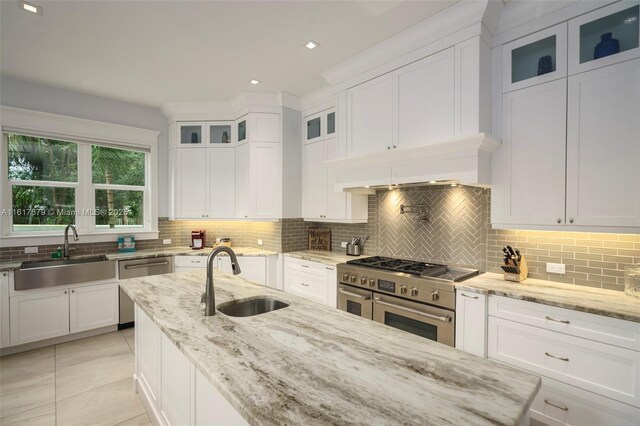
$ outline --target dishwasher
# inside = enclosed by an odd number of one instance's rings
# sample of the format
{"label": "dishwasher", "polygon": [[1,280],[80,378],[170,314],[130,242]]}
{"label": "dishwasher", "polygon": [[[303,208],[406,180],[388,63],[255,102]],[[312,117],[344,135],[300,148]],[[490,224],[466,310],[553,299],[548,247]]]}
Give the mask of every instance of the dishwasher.
{"label": "dishwasher", "polygon": [[[119,279],[137,278],[140,277],[165,274],[173,272],[173,256],[167,256],[165,257],[160,257],[129,260],[120,260],[118,265]],[[119,291],[119,329],[131,327],[134,325],[134,304],[131,298],[120,288]]]}

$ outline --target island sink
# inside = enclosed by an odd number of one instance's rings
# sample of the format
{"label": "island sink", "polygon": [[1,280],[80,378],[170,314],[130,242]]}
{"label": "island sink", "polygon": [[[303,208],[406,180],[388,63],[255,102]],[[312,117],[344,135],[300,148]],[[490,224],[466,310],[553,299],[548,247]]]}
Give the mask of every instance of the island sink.
{"label": "island sink", "polygon": [[236,317],[245,317],[258,315],[277,310],[288,307],[289,304],[270,297],[259,297],[239,302],[233,302],[229,304],[224,304],[217,310],[226,315]]}

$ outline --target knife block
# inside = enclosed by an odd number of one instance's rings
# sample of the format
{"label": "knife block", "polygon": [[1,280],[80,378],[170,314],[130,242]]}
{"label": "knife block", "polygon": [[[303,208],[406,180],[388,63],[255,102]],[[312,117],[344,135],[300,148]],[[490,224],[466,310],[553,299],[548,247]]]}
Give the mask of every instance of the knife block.
{"label": "knife block", "polygon": [[524,281],[528,276],[528,267],[526,259],[524,254],[518,264],[517,268],[511,259],[508,264],[502,266],[504,273],[504,281],[520,282]]}

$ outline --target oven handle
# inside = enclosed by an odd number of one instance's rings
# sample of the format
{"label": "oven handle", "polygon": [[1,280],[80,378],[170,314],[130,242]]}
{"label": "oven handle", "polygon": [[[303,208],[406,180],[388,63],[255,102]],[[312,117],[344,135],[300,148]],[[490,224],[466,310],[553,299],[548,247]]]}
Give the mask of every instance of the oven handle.
{"label": "oven handle", "polygon": [[377,297],[374,297],[374,303],[393,308],[409,312],[413,314],[436,320],[447,323],[452,321],[452,318],[447,316],[440,316],[423,312],[413,309],[381,301],[381,299]]}
{"label": "oven handle", "polygon": [[364,296],[350,292],[346,291],[342,288],[338,288],[338,292],[342,294],[344,294],[350,297],[354,297],[360,299],[366,300],[370,300],[371,298],[371,296],[370,295]]}

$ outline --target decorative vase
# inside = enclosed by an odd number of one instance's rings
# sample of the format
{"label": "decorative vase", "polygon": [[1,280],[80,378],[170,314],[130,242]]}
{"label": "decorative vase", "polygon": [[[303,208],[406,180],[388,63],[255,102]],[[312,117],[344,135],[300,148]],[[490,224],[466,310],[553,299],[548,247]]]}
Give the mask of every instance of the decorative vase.
{"label": "decorative vase", "polygon": [[224,144],[229,142],[228,132],[227,131],[223,131],[222,137],[222,141],[220,141]]}
{"label": "decorative vase", "polygon": [[553,61],[551,55],[547,55],[539,58],[538,65],[538,69],[537,74],[538,76],[546,74],[553,71]]}
{"label": "decorative vase", "polygon": [[197,144],[198,142],[198,134],[196,132],[192,132],[191,135],[191,143],[193,144]]}
{"label": "decorative vase", "polygon": [[594,59],[597,59],[621,52],[620,51],[620,42],[616,39],[612,38],[612,33],[608,32],[601,35],[601,41],[595,46],[594,51]]}

